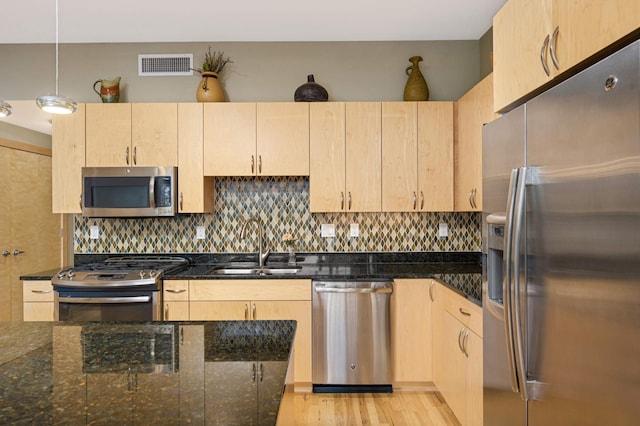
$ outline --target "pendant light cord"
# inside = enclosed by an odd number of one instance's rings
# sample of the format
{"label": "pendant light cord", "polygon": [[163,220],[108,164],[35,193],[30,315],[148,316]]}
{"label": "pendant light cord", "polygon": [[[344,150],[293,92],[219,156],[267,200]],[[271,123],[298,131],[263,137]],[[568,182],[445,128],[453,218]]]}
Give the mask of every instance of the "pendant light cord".
{"label": "pendant light cord", "polygon": [[59,66],[59,55],[58,51],[59,37],[59,25],[58,0],[55,0],[55,35],[56,33],[55,39],[55,43],[56,47],[55,52],[56,72],[55,91],[56,96],[58,96],[58,86],[59,74],[58,70]]}

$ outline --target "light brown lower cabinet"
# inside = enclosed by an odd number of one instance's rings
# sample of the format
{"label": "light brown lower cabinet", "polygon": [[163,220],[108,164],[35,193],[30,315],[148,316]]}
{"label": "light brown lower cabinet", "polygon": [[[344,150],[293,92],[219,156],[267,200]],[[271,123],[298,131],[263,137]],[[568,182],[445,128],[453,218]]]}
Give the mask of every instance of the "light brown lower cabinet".
{"label": "light brown lower cabinet", "polygon": [[311,385],[311,281],[306,279],[282,280],[250,280],[190,280],[189,285],[189,319],[193,321],[204,320],[297,320],[297,326],[294,347],[294,380],[297,385]]}
{"label": "light brown lower cabinet", "polygon": [[437,388],[462,425],[482,425],[483,419],[483,377],[482,324],[482,308],[465,299],[437,282],[432,289],[433,301],[433,372],[434,382]]}
{"label": "light brown lower cabinet", "polygon": [[23,281],[23,317],[24,321],[54,321],[54,305],[53,288],[50,280]]}

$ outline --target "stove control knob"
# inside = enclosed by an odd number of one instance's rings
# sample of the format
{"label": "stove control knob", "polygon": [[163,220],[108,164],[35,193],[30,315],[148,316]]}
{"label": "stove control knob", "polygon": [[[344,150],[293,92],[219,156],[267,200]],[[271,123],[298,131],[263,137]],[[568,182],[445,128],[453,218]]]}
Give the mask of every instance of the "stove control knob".
{"label": "stove control knob", "polygon": [[145,271],[143,270],[141,270],[139,274],[140,276],[140,278],[144,278],[145,274]]}
{"label": "stove control knob", "polygon": [[154,271],[149,271],[149,274],[150,278],[154,278],[158,276],[158,272]]}
{"label": "stove control knob", "polygon": [[67,271],[60,271],[57,275],[58,279],[63,279],[65,275],[65,272]]}
{"label": "stove control knob", "polygon": [[75,275],[75,272],[72,270],[70,270],[67,274],[69,279],[72,280]]}

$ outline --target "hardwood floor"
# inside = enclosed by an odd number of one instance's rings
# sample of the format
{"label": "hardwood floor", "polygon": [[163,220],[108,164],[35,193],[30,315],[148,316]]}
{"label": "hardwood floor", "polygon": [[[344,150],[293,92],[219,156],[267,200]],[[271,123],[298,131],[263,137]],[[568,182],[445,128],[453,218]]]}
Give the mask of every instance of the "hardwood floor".
{"label": "hardwood floor", "polygon": [[322,426],[403,425],[415,426],[438,425],[460,425],[452,412],[437,392],[395,392],[390,394],[379,393],[353,394],[330,394],[294,393],[290,409],[294,414],[290,417],[290,421],[279,422],[279,424],[313,426]]}

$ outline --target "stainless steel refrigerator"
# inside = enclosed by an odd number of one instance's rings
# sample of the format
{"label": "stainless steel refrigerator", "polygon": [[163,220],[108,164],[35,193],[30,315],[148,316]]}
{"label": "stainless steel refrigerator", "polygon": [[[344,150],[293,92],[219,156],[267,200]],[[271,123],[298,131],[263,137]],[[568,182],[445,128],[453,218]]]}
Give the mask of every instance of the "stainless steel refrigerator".
{"label": "stainless steel refrigerator", "polygon": [[640,44],[638,40],[487,125],[483,128],[483,250],[485,254],[483,290],[484,328],[484,424],[488,426],[549,425],[640,425]]}

